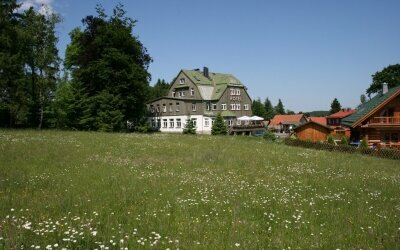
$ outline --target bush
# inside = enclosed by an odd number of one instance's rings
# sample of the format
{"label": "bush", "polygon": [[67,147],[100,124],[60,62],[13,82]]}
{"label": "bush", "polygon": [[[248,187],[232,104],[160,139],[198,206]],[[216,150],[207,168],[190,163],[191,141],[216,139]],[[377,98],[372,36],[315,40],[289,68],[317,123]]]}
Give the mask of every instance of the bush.
{"label": "bush", "polygon": [[346,137],[344,135],[341,139],[341,140],[340,144],[343,145],[348,145],[348,141]]}
{"label": "bush", "polygon": [[327,143],[330,144],[335,144],[334,139],[332,135],[328,135],[327,139]]}
{"label": "bush", "polygon": [[263,136],[264,139],[268,141],[275,141],[276,139],[276,137],[271,131],[267,130],[266,131]]}
{"label": "bush", "polygon": [[360,143],[359,147],[361,148],[359,149],[367,149],[368,148],[368,144],[366,140],[361,140]]}
{"label": "bush", "polygon": [[196,127],[194,125],[193,121],[190,117],[186,120],[186,124],[183,130],[183,134],[196,134]]}

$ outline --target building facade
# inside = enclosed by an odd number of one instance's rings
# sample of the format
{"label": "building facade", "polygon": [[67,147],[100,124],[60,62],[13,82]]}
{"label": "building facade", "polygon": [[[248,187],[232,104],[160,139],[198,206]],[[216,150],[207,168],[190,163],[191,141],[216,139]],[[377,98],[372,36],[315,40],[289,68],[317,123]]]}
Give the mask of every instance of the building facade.
{"label": "building facade", "polygon": [[204,67],[202,72],[198,69],[192,70],[181,70],[173,81],[169,90],[168,95],[151,101],[147,103],[149,124],[154,129],[158,129],[162,132],[182,132],[188,119],[193,120],[197,132],[209,134],[215,117],[220,112],[228,126],[232,126],[237,122],[236,118],[242,116],[251,116],[252,113],[251,106],[252,101],[247,92],[247,89],[237,78],[230,74],[215,73],[209,72],[208,68]]}

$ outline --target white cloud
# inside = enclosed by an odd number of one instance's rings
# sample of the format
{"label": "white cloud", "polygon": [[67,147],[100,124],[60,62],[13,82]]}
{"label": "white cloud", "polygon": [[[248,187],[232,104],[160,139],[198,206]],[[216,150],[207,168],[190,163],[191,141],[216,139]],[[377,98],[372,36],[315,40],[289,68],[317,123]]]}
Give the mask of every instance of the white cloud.
{"label": "white cloud", "polygon": [[21,5],[19,9],[22,11],[24,11],[32,7],[37,10],[40,14],[45,15],[50,15],[54,13],[55,13],[55,11],[52,5],[53,4],[53,0],[24,0],[18,2],[22,4]]}

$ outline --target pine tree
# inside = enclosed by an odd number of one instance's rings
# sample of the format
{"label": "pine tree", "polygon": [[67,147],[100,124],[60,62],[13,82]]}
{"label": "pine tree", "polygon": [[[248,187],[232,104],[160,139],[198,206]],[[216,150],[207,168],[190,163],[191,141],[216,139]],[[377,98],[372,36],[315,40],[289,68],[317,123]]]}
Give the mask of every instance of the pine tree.
{"label": "pine tree", "polygon": [[253,115],[265,118],[266,115],[264,106],[259,97],[257,100],[253,100],[252,105],[252,109]]}
{"label": "pine tree", "polygon": [[189,117],[186,121],[186,122],[185,126],[183,130],[183,134],[196,134],[196,128],[192,119]]}
{"label": "pine tree", "polygon": [[331,104],[330,114],[333,114],[340,111],[342,107],[341,106],[340,102],[336,99],[338,98],[334,98],[334,99]]}
{"label": "pine tree", "polygon": [[274,109],[272,105],[272,104],[268,98],[266,98],[264,104],[265,113],[265,117],[263,117],[267,120],[271,120],[275,115]]}
{"label": "pine tree", "polygon": [[280,98],[278,101],[278,103],[275,107],[275,113],[280,115],[284,115],[285,114],[285,110],[282,102]]}
{"label": "pine tree", "polygon": [[222,113],[218,113],[215,120],[213,125],[212,128],[211,134],[214,135],[227,135],[228,131],[227,127],[225,123],[221,114]]}

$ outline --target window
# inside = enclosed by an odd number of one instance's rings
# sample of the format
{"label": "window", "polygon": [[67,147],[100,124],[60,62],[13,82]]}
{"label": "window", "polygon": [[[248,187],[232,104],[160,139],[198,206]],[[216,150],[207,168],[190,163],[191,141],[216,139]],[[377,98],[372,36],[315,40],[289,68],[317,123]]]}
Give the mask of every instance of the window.
{"label": "window", "polygon": [[210,109],[210,104],[208,101],[206,104],[206,110],[209,111],[210,111],[211,107]]}
{"label": "window", "polygon": [[192,111],[194,111],[195,113],[196,109],[196,104],[194,103],[192,103]]}
{"label": "window", "polygon": [[236,89],[236,95],[240,95],[240,89]]}
{"label": "window", "polygon": [[217,105],[218,104],[214,103],[212,105],[212,110],[217,110]]}
{"label": "window", "polygon": [[194,89],[192,88],[191,87],[190,92],[191,96],[194,96]]}
{"label": "window", "polygon": [[249,105],[248,104],[244,104],[244,110],[249,110]]}
{"label": "window", "polygon": [[229,120],[228,121],[228,125],[231,126],[232,126],[233,122],[231,119]]}
{"label": "window", "polygon": [[178,101],[176,104],[176,111],[179,112],[180,110],[180,104]]}
{"label": "window", "polygon": [[195,127],[197,127],[197,118],[193,118],[191,119],[193,123],[194,128]]}
{"label": "window", "polygon": [[169,119],[170,123],[170,128],[173,128],[174,126],[174,119]]}
{"label": "window", "polygon": [[157,119],[157,127],[160,128],[161,126],[161,119]]}
{"label": "window", "polygon": [[150,108],[150,112],[153,113],[155,112],[155,109],[153,105],[151,105]]}
{"label": "window", "polygon": [[185,95],[185,91],[182,90],[181,92],[181,96],[184,97]]}
{"label": "window", "polygon": [[215,125],[214,124],[215,119],[213,118],[212,117],[211,124],[211,125]]}
{"label": "window", "polygon": [[156,110],[158,114],[160,111],[160,106],[161,105],[157,104],[157,107]]}
{"label": "window", "polygon": [[167,124],[168,125],[167,119],[163,119],[163,128],[167,128]]}
{"label": "window", "polygon": [[163,112],[165,113],[167,109],[166,108],[166,104],[163,104]]}
{"label": "window", "polygon": [[204,122],[204,126],[207,127],[209,127],[210,123],[209,125],[209,118],[205,118]]}
{"label": "window", "polygon": [[226,104],[224,103],[222,104],[221,105],[221,110],[226,110]]}
{"label": "window", "polygon": [[169,106],[169,112],[173,112],[173,106],[172,105],[174,104],[170,103]]}
{"label": "window", "polygon": [[182,119],[178,118],[176,120],[176,126],[177,128],[181,128],[181,120]]}
{"label": "window", "polygon": [[236,105],[234,104],[230,104],[230,110],[235,110]]}
{"label": "window", "polygon": [[236,110],[241,110],[241,105],[242,104],[238,103],[236,105]]}
{"label": "window", "polygon": [[156,125],[155,119],[152,119],[151,121],[151,125],[153,128],[157,126]]}
{"label": "window", "polygon": [[235,95],[235,89],[231,88],[230,91],[230,95]]}
{"label": "window", "polygon": [[172,97],[175,97],[176,93],[175,91],[172,91]]}
{"label": "window", "polygon": [[185,78],[180,78],[179,83],[181,84],[185,84]]}

